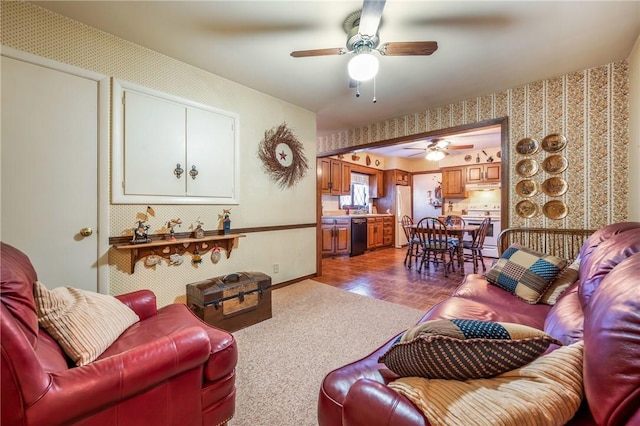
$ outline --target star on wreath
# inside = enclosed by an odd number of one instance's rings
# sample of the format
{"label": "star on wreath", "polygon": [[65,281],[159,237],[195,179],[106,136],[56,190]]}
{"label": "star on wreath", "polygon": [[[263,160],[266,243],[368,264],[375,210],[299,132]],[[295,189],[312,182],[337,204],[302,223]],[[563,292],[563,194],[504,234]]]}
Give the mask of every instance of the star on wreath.
{"label": "star on wreath", "polygon": [[298,140],[291,130],[287,127],[286,123],[283,123],[276,128],[266,131],[264,139],[260,143],[258,153],[259,157],[263,163],[263,170],[282,188],[294,186],[297,182],[305,176],[309,168],[308,161],[303,152],[304,147]]}

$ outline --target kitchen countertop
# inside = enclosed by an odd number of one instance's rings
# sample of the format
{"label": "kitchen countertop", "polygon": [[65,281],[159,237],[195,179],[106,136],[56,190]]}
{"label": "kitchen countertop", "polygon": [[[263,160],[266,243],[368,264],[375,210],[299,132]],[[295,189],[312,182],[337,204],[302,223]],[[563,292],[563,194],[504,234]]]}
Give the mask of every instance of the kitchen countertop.
{"label": "kitchen countertop", "polygon": [[370,217],[389,217],[393,216],[392,214],[380,213],[376,214],[361,214],[339,215],[324,215],[323,214],[322,219],[328,218],[326,219],[340,219],[356,217],[356,218],[365,217],[365,218]]}

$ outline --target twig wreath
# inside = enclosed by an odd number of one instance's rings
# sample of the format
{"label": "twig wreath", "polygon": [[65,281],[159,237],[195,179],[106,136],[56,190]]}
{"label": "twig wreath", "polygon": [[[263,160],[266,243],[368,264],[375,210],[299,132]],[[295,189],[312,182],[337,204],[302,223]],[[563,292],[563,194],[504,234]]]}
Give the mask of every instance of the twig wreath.
{"label": "twig wreath", "polygon": [[278,126],[279,127],[265,131],[265,137],[260,143],[258,153],[259,157],[263,163],[263,168],[268,175],[278,184],[280,188],[292,187],[301,179],[305,176],[309,168],[308,161],[303,152],[303,146],[298,140],[291,130],[287,126],[285,122]]}

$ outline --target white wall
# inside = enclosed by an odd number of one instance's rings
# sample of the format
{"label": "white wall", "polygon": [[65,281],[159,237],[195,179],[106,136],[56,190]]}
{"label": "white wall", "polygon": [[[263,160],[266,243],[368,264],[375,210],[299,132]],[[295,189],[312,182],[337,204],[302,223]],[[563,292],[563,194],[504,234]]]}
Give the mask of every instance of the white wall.
{"label": "white wall", "polygon": [[429,191],[431,191],[431,198],[435,201],[435,189],[442,180],[442,174],[438,172],[436,173],[431,173],[417,174],[413,175],[413,218],[416,223],[421,218],[429,216],[439,216],[442,212],[442,207],[435,207],[428,203],[429,197]]}
{"label": "white wall", "polygon": [[636,42],[631,54],[628,59],[629,65],[629,83],[630,87],[629,94],[629,179],[629,219],[633,221],[640,221],[640,36]]}

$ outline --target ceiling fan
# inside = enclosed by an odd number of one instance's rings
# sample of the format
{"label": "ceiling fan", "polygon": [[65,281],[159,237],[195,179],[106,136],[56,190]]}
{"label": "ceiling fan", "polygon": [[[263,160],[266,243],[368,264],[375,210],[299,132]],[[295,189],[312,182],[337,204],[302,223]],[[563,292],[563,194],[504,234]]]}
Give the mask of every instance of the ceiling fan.
{"label": "ceiling fan", "polygon": [[[425,158],[433,161],[437,161],[443,158],[447,155],[449,155],[448,150],[455,150],[474,149],[474,144],[460,145],[452,145],[452,142],[446,139],[432,139],[431,141],[425,148],[409,147],[403,149],[411,149],[425,151]],[[422,155],[422,153],[418,153],[410,156]]]}
{"label": "ceiling fan", "polygon": [[348,69],[350,77],[358,82],[369,80],[377,74],[379,64],[374,52],[384,56],[390,56],[431,55],[438,47],[436,41],[388,42],[381,45],[378,30],[386,0],[364,0],[362,10],[353,13],[346,18],[343,27],[347,34],[346,48],[333,48],[293,51],[290,55],[295,58],[317,56],[356,54],[348,63]]}

